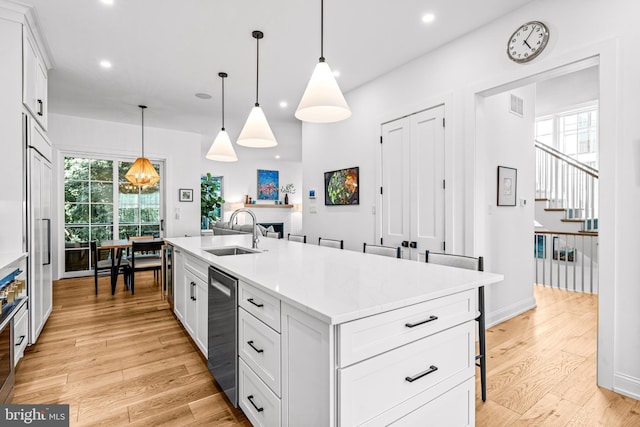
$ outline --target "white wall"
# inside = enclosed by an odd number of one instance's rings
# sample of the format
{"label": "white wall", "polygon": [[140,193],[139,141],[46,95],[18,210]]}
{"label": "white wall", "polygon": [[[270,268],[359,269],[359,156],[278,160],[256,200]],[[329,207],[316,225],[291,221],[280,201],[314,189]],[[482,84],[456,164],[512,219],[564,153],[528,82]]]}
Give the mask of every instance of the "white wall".
{"label": "white wall", "polygon": [[[486,289],[487,326],[491,326],[512,317],[513,313],[525,311],[536,306],[532,285],[534,274],[531,249],[534,217],[535,152],[533,142],[536,101],[534,84],[519,89],[487,97],[479,97],[476,112],[478,156],[478,162],[484,165],[484,181],[479,187],[477,197],[485,202],[484,231],[476,246],[476,254],[485,256],[485,270],[499,272],[505,276],[504,281]],[[497,206],[497,166],[504,166],[517,169],[516,206]],[[522,118],[509,112],[511,93],[524,100],[524,113]],[[527,201],[522,207],[520,200]]]}
{"label": "white wall", "polygon": [[[303,215],[305,233],[316,234],[334,230],[346,240],[365,241],[374,236],[375,217],[369,213],[375,196],[375,154],[381,122],[443,102],[447,103],[447,134],[452,138],[446,170],[453,196],[448,206],[446,231],[454,233],[450,247],[453,252],[474,254],[477,236],[485,235],[485,200],[475,198],[477,187],[484,184],[485,170],[476,160],[475,93],[529,77],[589,57],[598,56],[600,61],[601,181],[600,279],[598,384],[640,398],[640,365],[636,362],[640,349],[640,311],[636,309],[640,296],[637,239],[640,229],[636,214],[640,208],[640,183],[638,179],[640,164],[640,107],[636,101],[640,89],[640,60],[636,46],[640,33],[636,18],[639,6],[627,0],[568,0],[562,1],[538,0],[390,73],[352,91],[346,96],[354,115],[347,121],[329,125],[303,125],[303,185],[305,193],[309,187],[319,188],[322,172],[345,166],[361,166],[361,205],[333,213],[319,207],[318,214],[310,214],[306,205]],[[551,38],[545,52],[529,64],[516,64],[508,60],[505,53],[506,42],[516,27],[532,19],[541,20],[549,26]]]}
{"label": "white wall", "polygon": [[571,108],[585,103],[597,101],[599,97],[599,79],[598,66],[588,68],[538,83],[536,89],[536,116],[539,117],[565,111]]}
{"label": "white wall", "polygon": [[[64,232],[63,208],[64,198],[63,153],[112,156],[134,159],[140,156],[141,148],[141,127],[132,125],[88,119],[62,115],[50,114],[48,134],[54,149],[53,170],[54,176],[53,213],[53,224],[58,225],[51,244],[59,250],[54,252],[54,268],[54,278],[60,278],[64,270],[63,240]],[[200,170],[200,144],[201,136],[197,134],[153,128],[145,126],[145,156],[154,160],[163,160],[165,164],[165,175],[163,179],[166,206],[165,221],[165,236],[199,235],[200,225]],[[178,202],[178,192],[180,188],[194,189],[194,202]],[[176,207],[180,209],[178,219],[175,214]]]}

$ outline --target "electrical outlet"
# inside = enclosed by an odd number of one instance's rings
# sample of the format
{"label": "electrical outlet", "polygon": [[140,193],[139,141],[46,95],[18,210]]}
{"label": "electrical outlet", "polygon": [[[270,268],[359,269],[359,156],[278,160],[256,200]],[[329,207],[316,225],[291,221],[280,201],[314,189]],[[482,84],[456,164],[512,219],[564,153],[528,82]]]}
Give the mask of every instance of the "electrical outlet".
{"label": "electrical outlet", "polygon": [[310,213],[312,214],[316,214],[317,212],[317,207],[315,206],[311,206],[310,209]]}

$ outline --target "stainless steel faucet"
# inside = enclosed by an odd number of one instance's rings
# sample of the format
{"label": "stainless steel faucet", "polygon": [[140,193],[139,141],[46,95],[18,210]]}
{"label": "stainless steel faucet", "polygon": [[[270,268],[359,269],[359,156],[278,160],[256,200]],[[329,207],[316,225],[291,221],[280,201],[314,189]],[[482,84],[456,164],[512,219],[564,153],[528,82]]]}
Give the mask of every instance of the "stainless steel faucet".
{"label": "stainless steel faucet", "polygon": [[253,233],[252,248],[257,250],[259,240],[257,228],[257,220],[255,214],[250,210],[246,208],[241,208],[236,210],[231,214],[229,222],[232,225],[238,213],[244,212],[249,214],[252,218],[253,229]]}

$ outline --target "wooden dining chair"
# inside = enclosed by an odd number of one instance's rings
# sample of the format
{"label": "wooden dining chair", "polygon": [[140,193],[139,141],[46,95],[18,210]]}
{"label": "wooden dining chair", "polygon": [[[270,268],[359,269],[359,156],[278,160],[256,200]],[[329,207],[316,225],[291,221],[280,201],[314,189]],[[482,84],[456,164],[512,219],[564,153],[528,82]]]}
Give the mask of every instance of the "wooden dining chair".
{"label": "wooden dining chair", "polygon": [[133,296],[135,288],[135,273],[138,271],[146,271],[153,270],[154,274],[154,279],[158,281],[160,271],[162,267],[162,261],[161,252],[164,242],[160,240],[146,241],[149,239],[132,240],[131,254],[128,263],[128,271],[127,278],[128,284]]}
{"label": "wooden dining chair", "polygon": [[401,258],[401,247],[395,247],[376,245],[369,245],[365,242],[363,245],[363,252],[373,254],[397,258]]}
{"label": "wooden dining chair", "polygon": [[342,249],[344,248],[344,244],[343,240],[329,239],[320,237],[318,240],[318,245],[321,246],[334,248],[338,249]]}
{"label": "wooden dining chair", "polygon": [[296,242],[305,243],[306,243],[306,235],[300,235],[290,234],[290,232],[287,236],[287,240]]}
{"label": "wooden dining chair", "polygon": [[[482,402],[486,401],[486,350],[485,327],[485,309],[484,286],[478,287],[478,309],[479,313],[475,320],[478,322],[479,354],[475,356],[476,362],[476,366],[480,368],[481,378],[481,382]],[[473,257],[458,255],[431,252],[427,250],[425,256],[426,263],[431,263],[478,271],[484,271],[484,261],[482,256],[478,257]]]}

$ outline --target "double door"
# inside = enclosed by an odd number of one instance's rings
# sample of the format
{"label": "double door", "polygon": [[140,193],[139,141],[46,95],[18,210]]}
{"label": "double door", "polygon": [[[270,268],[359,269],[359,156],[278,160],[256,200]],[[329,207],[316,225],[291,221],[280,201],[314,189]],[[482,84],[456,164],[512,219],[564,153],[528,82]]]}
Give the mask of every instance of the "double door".
{"label": "double door", "polygon": [[445,219],[445,193],[444,106],[438,106],[382,125],[381,164],[381,232],[382,244],[386,246],[402,246],[402,258],[424,261],[425,251],[445,251]]}

